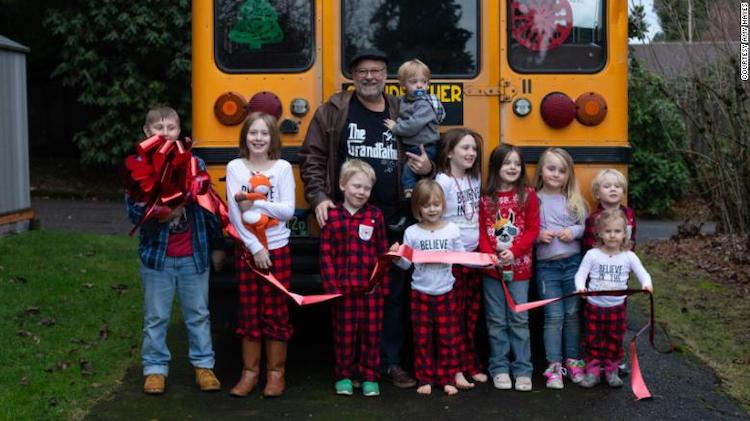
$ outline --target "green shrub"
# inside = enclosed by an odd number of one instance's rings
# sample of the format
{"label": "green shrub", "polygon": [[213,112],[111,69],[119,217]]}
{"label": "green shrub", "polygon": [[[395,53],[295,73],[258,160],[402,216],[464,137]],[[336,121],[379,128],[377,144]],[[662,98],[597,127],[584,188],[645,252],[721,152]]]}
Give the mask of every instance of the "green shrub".
{"label": "green shrub", "polygon": [[658,77],[642,67],[636,60],[632,58],[629,82],[629,140],[634,152],[629,171],[629,199],[631,206],[646,214],[654,216],[664,216],[669,213],[674,200],[681,198],[686,192],[689,184],[690,176],[683,154],[687,147],[687,134],[684,121],[677,106],[659,91],[658,84],[663,82]]}
{"label": "green shrub", "polygon": [[94,118],[86,130],[75,135],[74,142],[78,145],[84,162],[95,164],[119,163],[130,150],[133,144],[143,136],[142,127],[145,114],[149,107],[156,103],[166,103],[177,109],[181,117],[183,132],[190,131],[190,59],[191,19],[190,2],[186,0],[156,0],[126,3],[108,1],[78,0],[47,10],[45,25],[53,35],[62,39],[63,46],[59,53],[60,62],[53,75],[62,79],[63,84],[76,88],[79,93],[78,101],[89,109]]}

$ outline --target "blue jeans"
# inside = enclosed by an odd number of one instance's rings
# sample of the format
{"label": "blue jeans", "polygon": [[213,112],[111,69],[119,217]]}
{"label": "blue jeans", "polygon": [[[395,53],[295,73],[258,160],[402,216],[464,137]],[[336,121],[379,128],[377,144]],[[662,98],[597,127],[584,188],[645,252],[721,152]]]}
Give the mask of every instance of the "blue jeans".
{"label": "blue jeans", "polygon": [[190,362],[194,367],[205,368],[214,368],[214,353],[212,347],[208,301],[208,286],[209,270],[197,274],[193,256],[187,257],[166,257],[163,270],[154,270],[141,264],[140,268],[144,295],[144,318],[142,356],[144,375],[155,374],[168,375],[168,366],[171,355],[166,343],[166,335],[169,324],[175,289],[179,297],[183,317],[188,333]]}
{"label": "blue jeans", "polygon": [[[417,175],[405,164],[402,169],[401,182],[401,186],[402,190],[413,189],[417,182],[421,177]],[[426,153],[430,160],[434,162],[436,159],[438,141],[424,145]],[[418,146],[408,145],[404,145],[404,151],[419,155],[421,152]]]}
{"label": "blue jeans", "polygon": [[[533,367],[531,363],[530,338],[528,323],[528,312],[514,312],[508,307],[501,283],[502,281],[485,275],[483,283],[485,311],[490,350],[489,371],[492,378],[498,374],[511,372],[515,377],[532,375]],[[528,302],[528,281],[505,282],[516,305]],[[510,364],[509,355],[512,350],[515,360]]]}
{"label": "blue jeans", "polygon": [[[580,298],[576,296],[544,306],[545,317],[544,328],[544,341],[546,358],[549,363],[562,362],[563,355],[567,358],[579,359],[580,325],[579,318]],[[581,261],[581,255],[577,254],[566,258],[554,260],[544,260],[536,262],[536,279],[538,292],[542,299],[554,298],[574,292],[575,288],[574,278]]]}

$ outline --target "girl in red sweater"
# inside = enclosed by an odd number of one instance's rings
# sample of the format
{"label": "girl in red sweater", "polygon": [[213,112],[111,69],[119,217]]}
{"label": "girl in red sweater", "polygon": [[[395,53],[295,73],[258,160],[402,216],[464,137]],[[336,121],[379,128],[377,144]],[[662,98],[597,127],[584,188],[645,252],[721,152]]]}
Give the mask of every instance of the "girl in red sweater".
{"label": "girl in red sweater", "polygon": [[[532,249],[539,230],[539,204],[535,192],[528,184],[525,162],[518,147],[502,143],[492,151],[489,161],[488,179],[479,204],[479,251],[487,253],[494,253],[498,256],[502,274],[493,268],[486,271],[483,278],[484,301],[490,349],[489,371],[495,388],[505,390],[512,389],[511,373],[515,379],[515,391],[528,391],[532,389],[531,377],[533,370],[530,358],[530,342],[527,312],[514,313],[507,305],[501,282],[505,282],[514,301],[519,304],[528,302],[528,286],[532,271]],[[511,350],[516,359],[512,363],[509,358]]]}

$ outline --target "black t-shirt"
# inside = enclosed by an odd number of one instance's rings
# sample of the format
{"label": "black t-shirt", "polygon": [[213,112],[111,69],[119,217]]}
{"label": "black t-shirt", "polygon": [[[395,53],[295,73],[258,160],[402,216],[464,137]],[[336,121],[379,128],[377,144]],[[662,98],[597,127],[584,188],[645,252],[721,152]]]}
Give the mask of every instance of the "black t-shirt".
{"label": "black t-shirt", "polygon": [[[352,158],[361,159],[372,166],[376,174],[377,179],[370,197],[370,203],[378,207],[383,211],[386,222],[392,221],[398,209],[399,200],[398,159],[398,151],[395,137],[383,122],[390,115],[387,100],[385,110],[381,112],[376,112],[369,110],[353,94],[349,107],[346,125],[342,131],[339,150],[339,163]],[[337,189],[338,200],[343,199],[341,192]]]}

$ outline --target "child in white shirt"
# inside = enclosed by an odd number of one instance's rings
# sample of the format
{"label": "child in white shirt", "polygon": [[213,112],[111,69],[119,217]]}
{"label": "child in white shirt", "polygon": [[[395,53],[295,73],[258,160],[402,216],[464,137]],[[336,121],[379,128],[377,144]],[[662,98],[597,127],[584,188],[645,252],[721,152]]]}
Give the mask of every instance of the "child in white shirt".
{"label": "child in white shirt", "polygon": [[[652,279],[636,255],[629,250],[627,230],[627,218],[620,208],[604,210],[596,220],[597,246],[586,253],[575,277],[576,290],[580,292],[589,291],[609,291],[626,289],[629,276],[632,270],[645,290],[652,291]],[[583,380],[578,384],[589,389],[599,383],[602,364],[607,382],[610,387],[621,387],[623,383],[618,374],[619,369],[618,365],[624,355],[623,341],[626,328],[627,314],[624,296],[589,296],[584,307],[585,332],[582,343],[582,347],[586,364],[586,373]],[[590,275],[590,281],[587,289],[586,280]]]}

